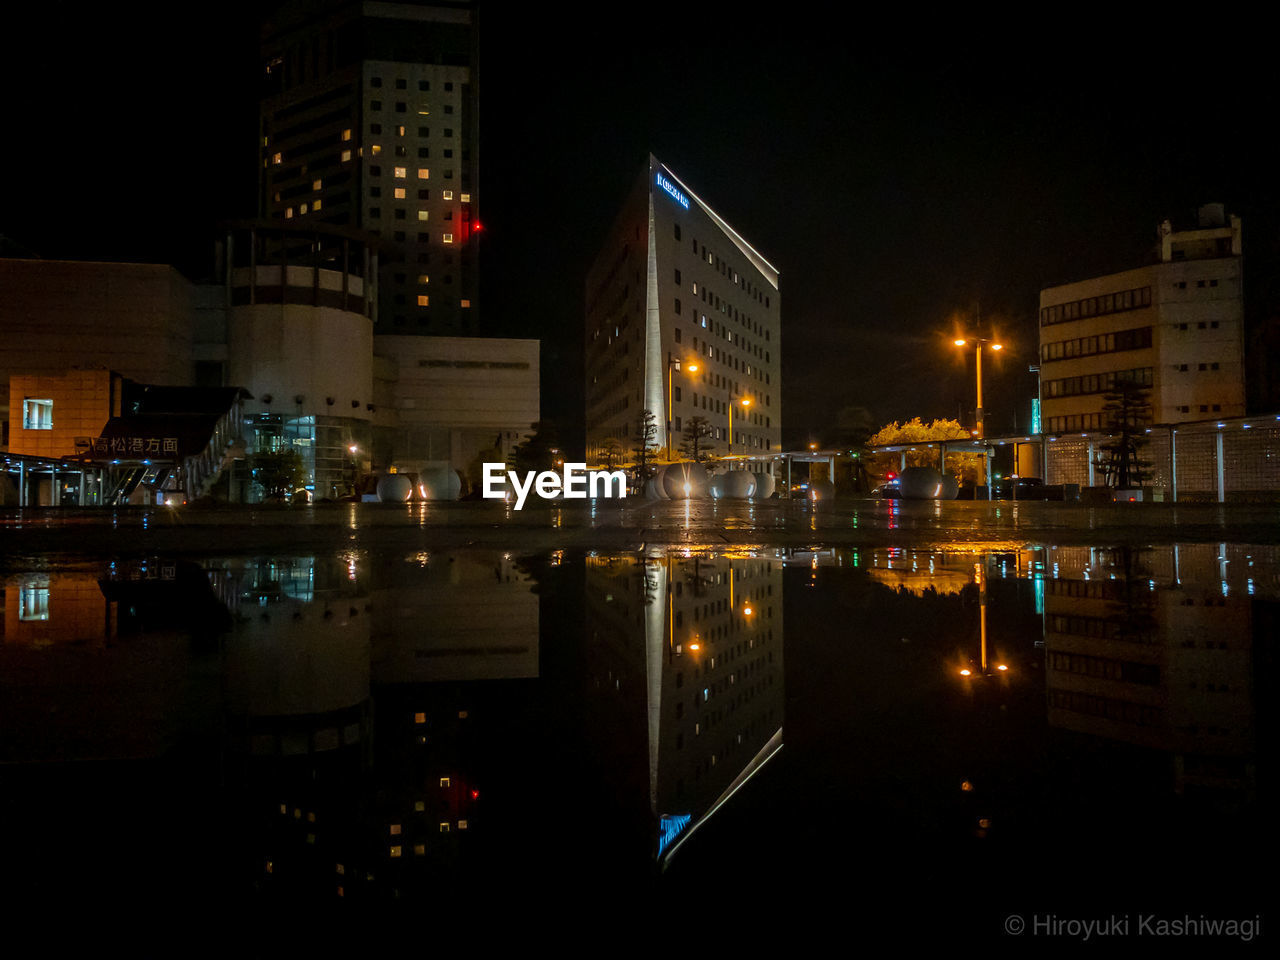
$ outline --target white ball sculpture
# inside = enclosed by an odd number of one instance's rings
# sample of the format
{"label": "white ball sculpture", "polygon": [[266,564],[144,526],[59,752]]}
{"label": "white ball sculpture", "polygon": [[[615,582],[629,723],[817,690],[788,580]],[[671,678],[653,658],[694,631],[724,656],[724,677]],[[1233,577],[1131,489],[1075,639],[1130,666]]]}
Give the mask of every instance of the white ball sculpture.
{"label": "white ball sculpture", "polygon": [[408,476],[401,474],[388,474],[379,478],[376,487],[376,492],[379,502],[404,502],[410,499],[412,491],[412,485]]}
{"label": "white ball sculpture", "polygon": [[943,477],[935,468],[920,466],[911,466],[902,470],[899,480],[899,488],[902,498],[915,500],[928,499],[941,499],[943,491]]}
{"label": "white ball sculpture", "polygon": [[668,466],[663,473],[662,483],[666,495],[674,500],[697,499],[707,496],[709,482],[705,468],[701,464],[691,463],[677,463]]}
{"label": "white ball sculpture", "polygon": [[725,496],[724,481],[724,475],[718,474],[710,477],[708,483],[708,493],[714,499],[721,499]]}
{"label": "white ball sculpture", "polygon": [[756,490],[754,496],[758,499],[765,499],[769,497],[774,493],[776,486],[774,477],[770,474],[762,472],[758,472],[753,474],[756,481]]}
{"label": "white ball sculpture", "polygon": [[749,498],[755,493],[756,483],[754,476],[750,472],[739,470],[733,470],[724,475],[724,495],[728,498],[744,499]]}

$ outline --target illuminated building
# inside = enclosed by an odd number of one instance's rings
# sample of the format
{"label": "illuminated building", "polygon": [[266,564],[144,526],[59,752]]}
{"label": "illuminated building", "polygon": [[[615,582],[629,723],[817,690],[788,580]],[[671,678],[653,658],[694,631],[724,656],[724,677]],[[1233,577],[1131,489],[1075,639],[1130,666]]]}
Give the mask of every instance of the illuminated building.
{"label": "illuminated building", "polygon": [[632,189],[588,275],[586,287],[585,369],[586,373],[586,449],[588,461],[602,460],[613,440],[625,451],[632,449],[645,410],[654,414],[657,446],[678,448],[684,427],[693,416],[705,417],[714,454],[765,458],[778,453],[781,445],[780,317],[778,271],[665,165],[650,155],[645,173]]}
{"label": "illuminated building", "polygon": [[357,3],[346,0],[323,0],[319,3],[286,2],[264,27],[261,44],[260,151],[260,215],[273,219],[361,228],[380,238],[379,296],[374,317],[378,333],[463,334],[476,329],[478,198],[477,100],[474,3]]}
{"label": "illuminated building", "polygon": [[1167,219],[1160,227],[1159,262],[1118,273],[1041,290],[1040,302],[1040,367],[1043,428],[1047,434],[1106,430],[1105,398],[1119,380],[1130,380],[1150,392],[1152,423],[1164,424],[1242,416],[1245,412],[1241,228],[1240,217],[1227,217],[1220,203],[1201,207],[1195,228],[1176,230]]}

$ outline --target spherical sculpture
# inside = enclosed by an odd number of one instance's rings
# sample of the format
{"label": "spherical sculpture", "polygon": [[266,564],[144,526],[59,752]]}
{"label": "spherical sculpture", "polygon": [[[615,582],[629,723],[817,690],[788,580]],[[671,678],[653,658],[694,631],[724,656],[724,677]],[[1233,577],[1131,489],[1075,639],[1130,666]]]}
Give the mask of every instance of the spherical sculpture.
{"label": "spherical sculpture", "polygon": [[942,480],[942,490],[941,499],[952,500],[957,498],[959,489],[959,484],[957,478],[952,475],[945,475]]}
{"label": "spherical sculpture", "polygon": [[420,481],[423,496],[429,500],[457,500],[461,493],[461,481],[456,472],[446,466],[425,469],[421,474]]}
{"label": "spherical sculpture", "polygon": [[379,502],[404,502],[409,500],[412,490],[412,485],[408,476],[401,474],[388,474],[377,479],[376,492]]}
{"label": "spherical sculpture", "polygon": [[709,483],[705,468],[701,464],[691,463],[677,463],[668,466],[663,473],[662,482],[663,488],[668,497],[675,500],[698,499],[707,496]]}
{"label": "spherical sculpture", "polygon": [[941,499],[943,492],[943,479],[939,471],[931,467],[913,466],[902,470],[899,480],[899,487],[902,499]]}
{"label": "spherical sculpture", "polygon": [[723,475],[717,474],[709,477],[708,484],[708,493],[714,499],[721,499],[725,496],[724,487],[724,479]]}
{"label": "spherical sculpture", "polygon": [[810,481],[807,492],[807,496],[810,501],[815,503],[822,502],[828,502],[834,499],[835,493],[835,489],[834,485],[831,481],[823,479]]}
{"label": "spherical sculpture", "polygon": [[660,466],[655,468],[652,478],[645,483],[644,494],[647,499],[668,499],[668,495],[665,489],[663,482],[665,467]]}
{"label": "spherical sculpture", "polygon": [[741,499],[750,498],[755,493],[756,483],[754,476],[749,472],[741,470],[733,470],[724,475],[724,497]]}
{"label": "spherical sculpture", "polygon": [[755,498],[760,499],[765,499],[771,496],[775,490],[775,478],[770,474],[763,472],[759,472],[752,474],[756,482],[756,490],[754,494]]}

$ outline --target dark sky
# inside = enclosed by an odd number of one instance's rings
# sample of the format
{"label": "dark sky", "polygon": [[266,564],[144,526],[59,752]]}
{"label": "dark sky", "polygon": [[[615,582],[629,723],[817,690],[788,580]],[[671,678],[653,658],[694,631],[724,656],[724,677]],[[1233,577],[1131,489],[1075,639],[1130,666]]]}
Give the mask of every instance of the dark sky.
{"label": "dark sky", "polygon": [[[652,150],[781,270],[785,443],[821,438],[843,408],[866,407],[874,419],[972,415],[974,381],[949,343],[954,323],[980,309],[984,328],[1009,342],[999,371],[988,370],[988,432],[1024,426],[1034,386],[1035,312],[1041,286],[1143,263],[1163,217],[1186,218],[1201,202],[1220,201],[1244,217],[1248,274],[1271,277],[1277,236],[1276,90],[1268,52],[1213,23],[1159,33],[1092,22],[1073,35],[1054,29],[925,22],[909,11],[895,24],[802,14],[755,19],[738,5],[616,4],[606,15],[568,5],[488,3],[482,7],[481,120],[482,315],[490,332],[544,340],[543,409],[572,437],[581,427],[583,277],[621,201]],[[254,213],[256,18],[269,5],[219,4],[198,24],[172,19],[173,4],[96,5],[45,3],[35,15],[6,84],[6,176],[0,188],[0,233],[46,257],[167,260],[195,276],[208,262],[214,221]]]}

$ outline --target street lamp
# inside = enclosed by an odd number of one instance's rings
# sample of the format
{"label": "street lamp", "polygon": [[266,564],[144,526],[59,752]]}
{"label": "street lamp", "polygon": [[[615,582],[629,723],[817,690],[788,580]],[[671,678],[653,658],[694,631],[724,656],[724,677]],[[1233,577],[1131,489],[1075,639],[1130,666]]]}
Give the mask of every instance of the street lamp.
{"label": "street lamp", "polygon": [[[976,435],[979,440],[985,439],[982,388],[982,354],[983,344],[990,344],[990,348],[994,351],[1000,351],[1003,345],[988,338],[973,337],[955,338],[954,343],[957,347],[963,347],[970,343],[975,344],[976,368],[976,409],[975,413],[976,427]],[[986,451],[984,446],[983,457],[982,477],[988,488],[988,500],[992,497],[986,459]]]}
{"label": "street lamp", "polygon": [[[667,378],[666,443],[668,461],[672,459],[672,431],[673,391],[672,382],[673,370],[682,370],[681,360],[668,353],[667,362]],[[688,373],[696,373],[699,368],[697,364],[690,362],[687,366]]]}
{"label": "street lamp", "polygon": [[[731,393],[730,397],[728,429],[728,445],[730,454],[733,441],[733,414],[735,403]],[[743,397],[737,401],[745,408],[749,407],[752,402],[750,398]]]}

